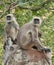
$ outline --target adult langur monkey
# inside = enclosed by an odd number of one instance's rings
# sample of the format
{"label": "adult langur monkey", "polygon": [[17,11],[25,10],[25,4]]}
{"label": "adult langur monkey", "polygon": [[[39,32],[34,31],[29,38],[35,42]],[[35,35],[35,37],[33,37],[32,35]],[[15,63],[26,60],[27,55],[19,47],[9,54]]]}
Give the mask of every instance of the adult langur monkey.
{"label": "adult langur monkey", "polygon": [[14,14],[7,14],[6,17],[6,23],[4,29],[4,34],[5,38],[4,36],[5,40],[4,45],[4,50],[6,45],[6,40],[10,37],[14,45],[16,43],[18,31],[19,31],[19,25],[16,20],[14,16],[12,15]]}
{"label": "adult langur monkey", "polygon": [[20,43],[18,44],[22,47],[20,48],[27,50],[25,49],[29,49],[33,47],[34,45],[38,50],[39,51],[46,51],[46,52],[51,50],[47,48],[45,48],[42,46],[38,36],[39,30],[39,26],[40,26],[42,21],[41,20],[39,17],[34,17],[31,21],[25,24],[20,28],[18,36],[18,41],[16,41]]}
{"label": "adult langur monkey", "polygon": [[[50,65],[50,61],[49,63],[48,58],[45,54],[46,53],[50,52],[52,51],[48,48],[45,48],[43,45],[42,46],[39,38],[41,35],[39,31],[39,27],[41,24],[42,20],[38,17],[34,17],[31,21],[25,24],[21,27],[19,31],[18,37],[17,40],[18,38],[17,42],[21,49],[24,50],[28,50],[32,48],[36,47],[37,51],[39,51],[43,53],[44,53],[44,54],[45,58],[49,65]],[[23,53],[23,52],[22,51],[22,53]]]}

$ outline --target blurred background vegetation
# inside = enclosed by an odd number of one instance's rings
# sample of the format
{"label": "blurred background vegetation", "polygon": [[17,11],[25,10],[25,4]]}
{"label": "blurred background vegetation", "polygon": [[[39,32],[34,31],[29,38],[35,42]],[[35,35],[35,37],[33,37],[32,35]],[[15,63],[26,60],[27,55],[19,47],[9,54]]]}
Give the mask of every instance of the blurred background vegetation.
{"label": "blurred background vegetation", "polygon": [[13,13],[16,18],[17,22],[19,23],[20,27],[27,22],[29,22],[32,18],[33,16],[37,16],[41,17],[43,21],[41,26],[40,29],[42,31],[42,35],[41,40],[42,44],[48,47],[52,50],[52,65],[54,65],[54,0],[0,0],[0,65],[2,65],[2,53],[3,47],[2,49],[3,44],[4,36],[3,37],[4,31],[5,19],[5,15],[9,13]]}

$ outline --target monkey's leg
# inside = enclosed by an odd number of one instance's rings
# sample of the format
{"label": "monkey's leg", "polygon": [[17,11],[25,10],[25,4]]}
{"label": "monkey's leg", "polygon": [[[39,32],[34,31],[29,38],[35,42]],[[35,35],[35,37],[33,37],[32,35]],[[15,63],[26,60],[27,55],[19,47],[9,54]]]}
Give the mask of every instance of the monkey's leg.
{"label": "monkey's leg", "polygon": [[40,39],[35,39],[35,41],[34,41],[36,48],[37,46],[38,51],[41,51],[50,52],[50,49],[48,48],[42,47],[44,46],[40,44],[42,43],[38,40]]}
{"label": "monkey's leg", "polygon": [[14,43],[12,44],[18,44],[16,43],[17,39],[13,40],[13,39],[10,40]]}

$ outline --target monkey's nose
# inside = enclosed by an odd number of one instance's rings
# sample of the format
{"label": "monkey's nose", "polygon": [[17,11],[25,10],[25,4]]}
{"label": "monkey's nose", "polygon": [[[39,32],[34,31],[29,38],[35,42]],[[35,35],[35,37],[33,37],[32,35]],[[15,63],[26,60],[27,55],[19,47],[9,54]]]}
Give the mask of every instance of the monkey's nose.
{"label": "monkey's nose", "polygon": [[39,19],[34,19],[34,24],[39,24]]}

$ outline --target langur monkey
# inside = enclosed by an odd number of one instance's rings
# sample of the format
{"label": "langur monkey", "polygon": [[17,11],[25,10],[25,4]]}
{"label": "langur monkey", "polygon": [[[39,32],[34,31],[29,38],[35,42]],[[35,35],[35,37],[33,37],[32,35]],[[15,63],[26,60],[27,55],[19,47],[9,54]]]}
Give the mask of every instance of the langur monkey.
{"label": "langur monkey", "polygon": [[49,49],[47,48],[45,48],[42,46],[38,36],[39,32],[39,26],[40,26],[42,21],[41,20],[39,17],[34,17],[31,21],[25,24],[20,28],[18,36],[18,39],[17,44],[19,42],[20,47],[23,49],[29,49],[33,47],[34,46],[36,46],[39,52],[40,51],[49,51]]}
{"label": "langur monkey", "polygon": [[12,53],[13,50],[14,52],[13,42],[12,42],[10,37],[8,38],[7,39],[4,46],[5,46],[5,50],[3,51],[3,55],[2,59],[3,57],[2,64],[2,65],[6,65],[7,62],[6,61],[10,58],[8,58]]}
{"label": "langur monkey", "polygon": [[5,35],[4,39],[5,37],[4,49],[5,47],[6,43],[5,45],[7,39],[10,38],[11,38],[11,39],[14,45],[16,43],[16,39],[18,34],[19,28],[19,26],[14,16],[12,15],[14,14],[8,14],[6,17],[6,23],[4,29],[4,37]]}

